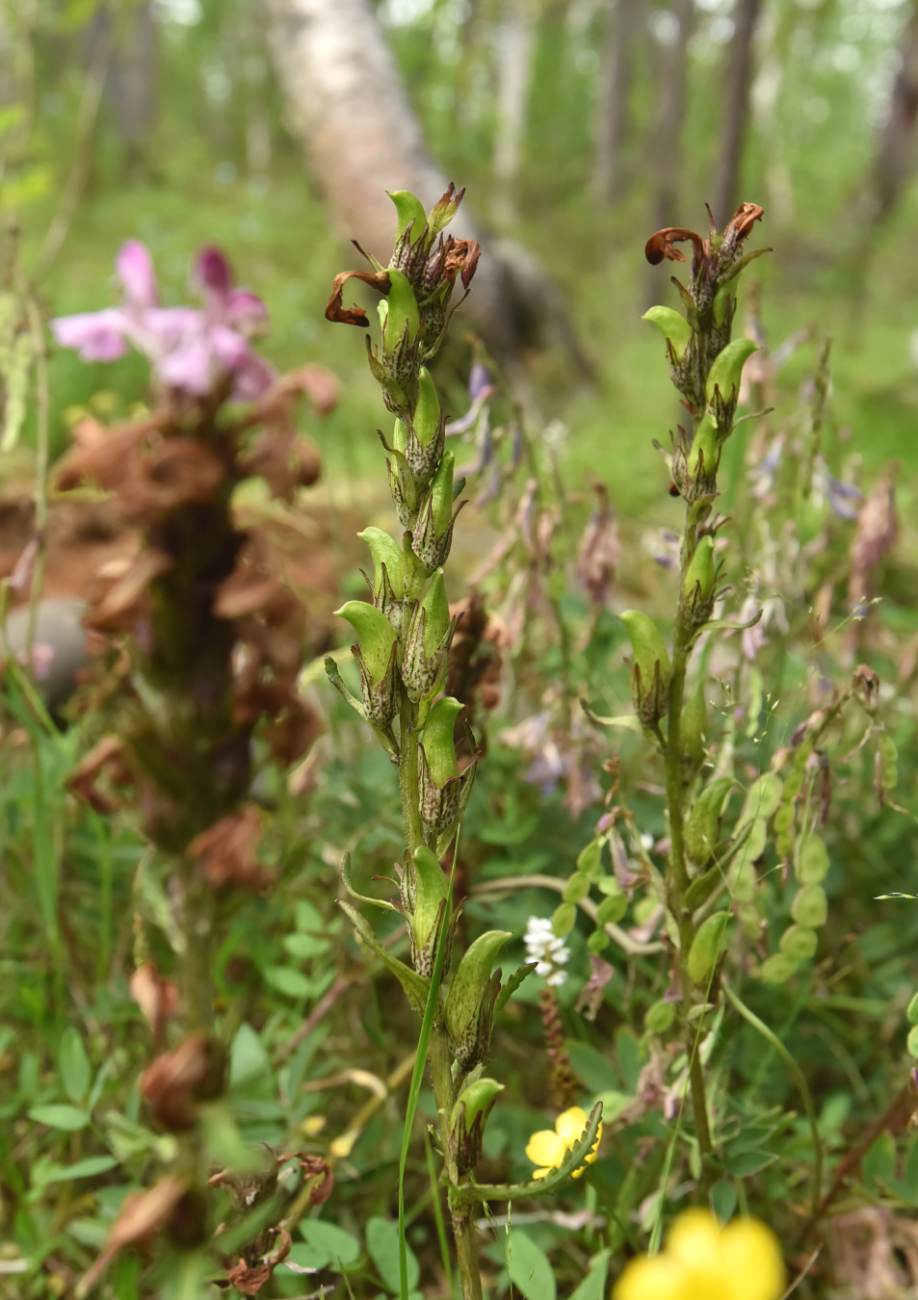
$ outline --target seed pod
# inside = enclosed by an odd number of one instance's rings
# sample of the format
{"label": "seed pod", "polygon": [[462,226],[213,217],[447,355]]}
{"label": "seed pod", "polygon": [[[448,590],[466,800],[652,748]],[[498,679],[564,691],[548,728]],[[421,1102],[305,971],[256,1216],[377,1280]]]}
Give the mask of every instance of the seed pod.
{"label": "seed pod", "polygon": [[700,984],[713,968],[720,954],[728,922],[730,918],[730,913],[723,911],[713,914],[704,921],[696,933],[689,952],[687,963],[687,970],[690,977],[696,984]]}
{"label": "seed pod", "polygon": [[686,850],[696,866],[702,869],[708,865],[719,840],[719,827],[723,803],[734,782],[729,776],[713,779],[695,802],[685,828],[684,837]]}
{"label": "seed pod", "polygon": [[707,724],[707,708],[704,691],[705,687],[705,680],[702,675],[696,682],[684,706],[681,723],[680,736],[682,747],[683,768],[686,774],[693,774],[701,768],[706,756],[705,740]]}
{"label": "seed pod", "polygon": [[594,931],[587,939],[587,949],[593,955],[598,956],[606,949],[611,941],[610,937],[602,927]]}
{"label": "seed pod", "polygon": [[652,725],[664,716],[668,708],[672,667],[661,634],[649,617],[639,611],[627,611],[620,616],[627,629],[631,640],[634,660],[632,675],[632,696],[637,714],[645,724]]}
{"label": "seed pod", "polygon": [[628,900],[624,893],[618,892],[609,894],[599,905],[597,913],[597,921],[602,925],[618,923],[624,916],[627,910]]}
{"label": "seed pod", "polygon": [[828,854],[824,843],[816,834],[811,834],[804,840],[798,841],[796,849],[796,861],[795,865],[797,878],[803,884],[820,884],[828,873],[830,864]]}
{"label": "seed pod", "polygon": [[426,366],[420,369],[418,400],[413,417],[412,424],[421,446],[426,447],[436,438],[440,423],[441,409],[435,385]]}
{"label": "seed pod", "polygon": [[771,955],[763,964],[760,973],[760,978],[764,983],[781,984],[787,982],[795,973],[797,966],[796,960],[782,953]]}
{"label": "seed pod", "polygon": [[644,1018],[644,1027],[647,1032],[658,1034],[665,1033],[671,1026],[675,1018],[675,1008],[673,1004],[660,999],[649,1007]]}
{"label": "seed pod", "polygon": [[799,891],[793,901],[791,912],[793,919],[799,924],[808,928],[815,929],[826,924],[828,911],[826,893],[820,884],[807,884]]}
{"label": "seed pod", "polygon": [[918,992],[911,998],[906,1011],[906,1015],[910,1024],[918,1024]]}
{"label": "seed pod", "polygon": [[780,941],[781,953],[796,960],[805,960],[814,956],[818,945],[818,936],[815,930],[794,924],[782,934]]}
{"label": "seed pod", "polygon": [[481,1078],[468,1085],[461,1093],[454,1105],[450,1117],[449,1146],[460,1175],[471,1171],[480,1160],[484,1126],[499,1093],[504,1087],[490,1078]]}
{"label": "seed pod", "polygon": [[908,1053],[914,1058],[918,1058],[918,1026],[913,1027],[908,1036],[906,1045]]}
{"label": "seed pod", "polygon": [[692,330],[686,319],[678,312],[673,309],[662,306],[653,306],[641,318],[655,325],[668,341],[678,359],[682,359],[692,336]]}
{"label": "seed pod", "polygon": [[568,880],[562,895],[563,902],[577,904],[588,895],[590,888],[590,879],[578,872]]}
{"label": "seed pod", "polygon": [[552,929],[556,937],[563,938],[572,930],[576,921],[577,909],[575,903],[563,902],[555,910],[552,919]]}
{"label": "seed pod", "polygon": [[726,403],[734,401],[740,385],[743,366],[750,355],[759,349],[757,344],[749,339],[735,339],[721,351],[714,361],[709,371],[706,386],[706,398],[709,403],[713,401],[715,388],[719,389],[722,400]]}

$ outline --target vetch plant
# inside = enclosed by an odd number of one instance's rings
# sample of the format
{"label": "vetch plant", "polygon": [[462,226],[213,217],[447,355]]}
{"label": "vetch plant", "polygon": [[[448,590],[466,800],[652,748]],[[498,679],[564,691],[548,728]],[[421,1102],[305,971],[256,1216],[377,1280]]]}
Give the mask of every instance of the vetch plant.
{"label": "vetch plant", "polygon": [[[450,617],[444,577],[464,480],[454,480],[454,455],[445,448],[445,419],[427,363],[436,354],[457,304],[452,301],[459,284],[468,292],[479,258],[478,244],[444,234],[463,197],[452,185],[429,212],[407,191],[391,195],[399,218],[395,246],[387,268],[371,258],[372,270],[338,275],[325,313],[331,320],[366,328],[367,313],[343,305],[344,286],[354,276],[379,293],[379,343],[366,339],[369,364],[394,423],[391,434],[380,433],[400,538],[373,527],[362,532],[375,563],[368,601],[349,601],[338,611],[358,635],[353,651],[360,675],[360,700],[350,694],[332,658],[326,662],[330,680],[372,729],[397,769],[406,837],[397,901],[362,900],[403,914],[411,943],[411,967],[401,962],[379,943],[365,919],[350,902],[341,903],[359,934],[398,980],[422,1021],[402,1150],[399,1207],[402,1300],[408,1297],[402,1182],[414,1110],[425,1065],[429,1059],[463,1300],[482,1300],[473,1211],[477,1202],[533,1195],[577,1170],[597,1142],[601,1107],[597,1106],[541,1183],[480,1187],[474,1180],[485,1124],[502,1085],[484,1075],[495,1011],[533,966],[524,967],[504,988],[494,962],[510,933],[494,930],[479,936],[459,959],[453,953],[457,914],[452,905],[452,884],[440,862],[456,839],[480,755],[471,736],[461,765],[454,733],[462,702],[443,693],[456,621]],[[345,885],[356,900],[348,862],[342,867]]]}

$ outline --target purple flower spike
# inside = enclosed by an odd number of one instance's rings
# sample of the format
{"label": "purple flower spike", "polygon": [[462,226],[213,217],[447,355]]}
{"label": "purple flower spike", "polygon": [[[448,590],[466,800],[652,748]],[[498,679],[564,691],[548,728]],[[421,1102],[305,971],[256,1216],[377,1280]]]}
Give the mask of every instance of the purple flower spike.
{"label": "purple flower spike", "polygon": [[864,495],[862,491],[854,485],[839,480],[826,472],[828,502],[834,513],[843,520],[853,521],[858,518]]}
{"label": "purple flower spike", "polygon": [[233,375],[232,399],[240,401],[256,401],[275,380],[274,368],[252,350],[248,339],[263,331],[268,319],[263,301],[247,290],[234,288],[231,268],[224,254],[214,246],[203,248],[194,261],[193,280],[205,298],[204,310],[190,307],[160,308],[155,273],[148,249],[133,239],[120,247],[115,268],[125,291],[123,307],[55,319],[50,326],[59,345],[77,350],[86,361],[111,361],[123,356],[129,343],[149,359],[159,382],[167,389],[200,399],[216,389],[228,375]]}
{"label": "purple flower spike", "polygon": [[474,403],[485,397],[490,396],[494,389],[493,379],[487,367],[479,362],[472,365],[468,383],[469,398]]}

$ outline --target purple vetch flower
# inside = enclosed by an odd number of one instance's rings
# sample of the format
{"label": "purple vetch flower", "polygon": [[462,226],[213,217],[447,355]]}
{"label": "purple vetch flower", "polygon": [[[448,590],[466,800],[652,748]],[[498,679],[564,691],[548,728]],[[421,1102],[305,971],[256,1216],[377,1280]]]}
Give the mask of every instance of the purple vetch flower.
{"label": "purple vetch flower", "polygon": [[58,345],[76,350],[84,361],[115,361],[132,346],[148,358],[161,385],[196,398],[209,394],[228,374],[233,376],[232,399],[249,402],[259,397],[275,379],[275,370],[251,348],[250,339],[264,330],[268,314],[262,300],[247,290],[234,287],[230,265],[220,250],[210,245],[198,252],[192,272],[192,284],[203,299],[203,307],[161,308],[153,263],[147,247],[133,239],[122,245],[116,260],[116,273],[124,290],[122,306],[53,319],[50,326]]}
{"label": "purple vetch flower", "polygon": [[847,521],[857,520],[864,498],[863,492],[854,484],[846,483],[834,477],[826,469],[826,493],[829,505],[833,512],[840,518]]}

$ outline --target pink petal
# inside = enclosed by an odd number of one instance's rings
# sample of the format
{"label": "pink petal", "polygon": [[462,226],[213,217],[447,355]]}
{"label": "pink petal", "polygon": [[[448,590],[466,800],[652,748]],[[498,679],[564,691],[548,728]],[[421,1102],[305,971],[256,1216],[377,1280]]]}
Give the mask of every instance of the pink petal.
{"label": "pink petal", "polygon": [[105,362],[114,360],[124,355],[127,350],[124,340],[127,322],[122,311],[114,307],[91,313],[83,313],[54,319],[50,323],[53,336],[60,346],[78,351],[83,360],[89,362]]}
{"label": "pink petal", "polygon": [[215,246],[207,246],[198,252],[194,265],[193,278],[197,284],[219,299],[225,301],[230,293],[233,282],[232,270],[227,259],[220,249]]}
{"label": "pink petal", "polygon": [[268,324],[268,313],[265,304],[256,294],[244,289],[234,289],[230,292],[226,305],[226,322],[247,336],[262,331]]}
{"label": "pink petal", "polygon": [[273,366],[251,349],[247,349],[247,354],[242,364],[235,368],[235,379],[231,396],[234,401],[246,402],[257,400],[276,381],[277,373]]}
{"label": "pink petal", "polygon": [[128,240],[121,246],[116,259],[116,272],[125,289],[128,306],[134,310],[143,310],[155,307],[158,301],[158,291],[155,273],[151,256],[145,245],[136,240]]}
{"label": "pink petal", "polygon": [[203,396],[209,392],[213,384],[214,358],[208,341],[203,334],[189,339],[157,363],[157,371],[162,381],[166,386],[179,389],[195,396]]}
{"label": "pink petal", "polygon": [[242,335],[225,325],[217,324],[211,326],[207,332],[208,339],[214,356],[225,370],[234,371],[244,364],[249,354],[249,345]]}
{"label": "pink petal", "polygon": [[155,308],[144,313],[138,322],[138,336],[144,336],[159,345],[159,351],[171,351],[185,338],[190,335],[203,333],[205,325],[203,313],[192,307]]}

